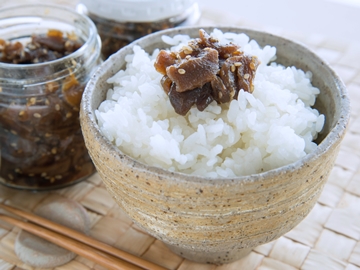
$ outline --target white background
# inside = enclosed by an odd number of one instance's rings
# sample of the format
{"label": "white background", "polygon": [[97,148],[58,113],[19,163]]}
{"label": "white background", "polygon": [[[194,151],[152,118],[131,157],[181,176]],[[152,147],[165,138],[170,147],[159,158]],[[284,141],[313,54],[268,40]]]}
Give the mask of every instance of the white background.
{"label": "white background", "polygon": [[360,42],[360,0],[302,0],[298,1],[290,0],[198,0],[201,10],[213,10],[226,16],[236,17],[240,20],[254,24],[267,25],[269,29],[282,29],[287,32],[292,31],[298,32],[304,34],[317,34],[348,42]]}

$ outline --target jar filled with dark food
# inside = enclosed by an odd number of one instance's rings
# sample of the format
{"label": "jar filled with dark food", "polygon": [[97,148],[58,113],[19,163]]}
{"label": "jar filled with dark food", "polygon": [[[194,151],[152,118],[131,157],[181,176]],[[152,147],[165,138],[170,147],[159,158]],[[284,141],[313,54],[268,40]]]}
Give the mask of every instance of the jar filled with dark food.
{"label": "jar filled with dark food", "polygon": [[62,187],[79,182],[96,171],[89,156],[83,140],[79,119],[79,107],[84,87],[100,61],[101,41],[97,33],[96,27],[90,19],[72,10],[61,7],[45,5],[26,5],[0,10],[0,135],[1,155],[0,182],[11,187],[30,190],[45,190]]}
{"label": "jar filled with dark food", "polygon": [[81,0],[77,8],[80,13],[86,14],[93,20],[97,27],[100,36],[102,40],[102,53],[104,60],[112,54],[116,52],[121,48],[133,41],[148,34],[165,29],[180,26],[193,25],[198,21],[200,14],[198,3],[193,0],[98,0]]}

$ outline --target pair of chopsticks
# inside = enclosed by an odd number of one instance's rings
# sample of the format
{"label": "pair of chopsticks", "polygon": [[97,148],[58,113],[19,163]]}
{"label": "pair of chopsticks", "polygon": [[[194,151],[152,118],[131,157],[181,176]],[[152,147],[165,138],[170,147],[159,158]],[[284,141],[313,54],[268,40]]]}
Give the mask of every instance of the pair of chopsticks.
{"label": "pair of chopsticks", "polygon": [[0,203],[0,207],[9,212],[18,216],[26,219],[31,222],[26,222],[0,213],[0,219],[7,222],[57,245],[86,258],[108,269],[121,270],[144,269],[165,270],[165,268],[118,249],[99,241],[79,232],[31,213]]}

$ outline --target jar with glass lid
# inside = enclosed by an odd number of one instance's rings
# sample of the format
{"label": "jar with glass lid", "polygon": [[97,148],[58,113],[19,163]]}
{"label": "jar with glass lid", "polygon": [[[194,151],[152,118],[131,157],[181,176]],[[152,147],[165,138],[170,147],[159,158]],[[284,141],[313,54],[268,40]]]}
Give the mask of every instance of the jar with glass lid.
{"label": "jar with glass lid", "polygon": [[200,14],[198,3],[193,0],[98,0],[81,0],[76,9],[81,13],[85,13],[93,20],[97,27],[100,36],[102,40],[102,53],[104,60],[124,46],[137,39],[146,35],[161,30],[181,26],[194,25],[199,20]]}
{"label": "jar with glass lid", "polygon": [[85,85],[101,61],[101,42],[94,24],[90,19],[73,10],[58,6],[37,4],[17,6],[0,10],[0,134],[1,156],[0,182],[5,185],[16,188],[37,191],[62,187],[79,182],[96,171],[89,156],[83,140],[79,118],[79,110],[81,98]]}

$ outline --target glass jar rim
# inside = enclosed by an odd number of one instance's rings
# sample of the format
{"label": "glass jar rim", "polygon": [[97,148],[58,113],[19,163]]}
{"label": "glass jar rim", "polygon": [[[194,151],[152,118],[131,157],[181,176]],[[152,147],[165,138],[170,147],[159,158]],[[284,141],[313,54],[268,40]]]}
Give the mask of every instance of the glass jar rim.
{"label": "glass jar rim", "polygon": [[[26,4],[26,5],[7,7],[9,8],[0,9],[0,20],[11,18],[11,16],[1,17],[2,14],[5,14],[10,11],[17,10],[21,10],[23,11],[27,9],[32,9],[36,7],[37,10],[41,8],[46,9],[46,8],[58,10],[62,10],[70,13],[80,18],[88,24],[89,33],[88,37],[79,49],[61,58],[54,60],[46,62],[30,64],[17,64],[0,62],[0,68],[13,69],[20,69],[18,68],[27,69],[35,69],[43,67],[52,64],[56,65],[57,64],[66,61],[71,61],[71,59],[77,58],[83,54],[85,50],[99,38],[97,34],[97,30],[95,25],[88,17],[73,10],[69,8],[63,6],[50,4]],[[40,15],[28,14],[33,17],[39,16]]]}

